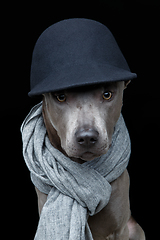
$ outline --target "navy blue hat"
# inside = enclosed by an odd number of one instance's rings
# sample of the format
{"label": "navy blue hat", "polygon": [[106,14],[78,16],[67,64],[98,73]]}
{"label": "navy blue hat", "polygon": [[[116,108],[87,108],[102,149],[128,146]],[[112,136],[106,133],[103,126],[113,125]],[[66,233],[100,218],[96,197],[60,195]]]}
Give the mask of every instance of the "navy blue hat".
{"label": "navy blue hat", "polygon": [[31,68],[31,91],[29,92],[29,96],[39,95],[48,92],[52,92],[75,87],[115,81],[124,81],[136,78],[136,74],[131,72],[126,61],[117,44],[112,34],[106,26],[96,21],[87,19],[75,18],[77,19],[70,19],[61,21],[52,25],[43,32],[37,41],[33,52]]}

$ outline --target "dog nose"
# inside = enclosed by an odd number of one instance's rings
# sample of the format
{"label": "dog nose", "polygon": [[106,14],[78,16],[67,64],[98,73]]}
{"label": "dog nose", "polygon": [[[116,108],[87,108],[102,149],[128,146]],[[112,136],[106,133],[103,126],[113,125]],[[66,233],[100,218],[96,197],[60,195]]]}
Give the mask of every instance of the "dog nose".
{"label": "dog nose", "polygon": [[85,147],[91,147],[98,141],[98,137],[99,133],[96,130],[92,129],[87,129],[81,128],[83,129],[79,129],[76,133],[76,135],[75,133],[76,137],[77,143]]}

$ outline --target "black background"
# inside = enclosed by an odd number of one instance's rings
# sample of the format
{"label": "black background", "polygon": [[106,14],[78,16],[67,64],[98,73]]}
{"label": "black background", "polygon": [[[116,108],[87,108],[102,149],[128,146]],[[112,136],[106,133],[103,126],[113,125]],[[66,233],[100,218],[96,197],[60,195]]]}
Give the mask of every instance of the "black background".
{"label": "black background", "polygon": [[20,126],[25,117],[32,106],[40,100],[38,99],[30,99],[27,95],[29,88],[30,67],[32,52],[36,41],[39,36],[47,27],[56,22],[63,19],[77,17],[83,17],[97,20],[106,25],[111,31],[115,37],[124,55],[127,60],[132,72],[136,72],[138,76],[137,80],[133,80],[125,92],[124,99],[123,114],[130,134],[132,145],[132,154],[128,168],[131,179],[130,199],[132,214],[134,217],[143,228],[146,233],[147,239],[157,239],[158,235],[158,228],[157,217],[159,210],[158,192],[159,188],[159,145],[160,127],[159,123],[160,119],[159,110],[160,99],[159,88],[160,79],[159,74],[159,67],[160,63],[159,56],[159,15],[160,9],[158,1],[154,0],[150,1],[101,0],[95,1],[64,1],[36,2],[29,2],[10,5],[4,7],[4,24],[2,24],[2,39],[4,42],[1,47],[1,51],[6,52],[2,60],[5,66],[2,70],[1,82],[3,87],[1,89],[1,131],[3,138],[2,151],[2,162],[1,173],[3,173],[2,190],[2,200],[5,200],[1,207],[5,210],[4,222],[7,227],[6,238],[11,235],[17,239],[22,239],[33,240],[38,221],[37,201],[35,191],[30,179],[29,172],[22,157],[22,145],[20,131]]}

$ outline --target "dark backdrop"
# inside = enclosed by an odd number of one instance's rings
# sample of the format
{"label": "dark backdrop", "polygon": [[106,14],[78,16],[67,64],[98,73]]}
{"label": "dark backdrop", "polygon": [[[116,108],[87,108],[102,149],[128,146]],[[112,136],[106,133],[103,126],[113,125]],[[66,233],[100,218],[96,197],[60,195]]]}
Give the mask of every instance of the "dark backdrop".
{"label": "dark backdrop", "polygon": [[65,18],[82,17],[94,19],[100,21],[108,27],[114,35],[132,71],[137,73],[138,79],[133,81],[125,91],[123,113],[130,134],[132,145],[132,154],[128,168],[131,179],[130,197],[132,214],[144,229],[148,239],[154,239],[158,236],[156,226],[156,214],[159,210],[158,194],[159,186],[159,144],[160,128],[159,123],[160,119],[159,110],[160,99],[159,88],[159,20],[159,14],[160,10],[158,1],[143,1],[107,0],[87,1],[58,1],[42,2],[37,5],[30,2],[15,4],[6,7],[3,15],[5,19],[3,39],[5,40],[4,46],[0,46],[5,50],[4,62],[6,67],[5,73],[0,77],[5,90],[1,89],[1,94],[2,130],[4,134],[2,148],[2,153],[5,152],[1,158],[2,160],[3,178],[2,199],[7,206],[4,218],[4,223],[8,227],[7,236],[11,235],[19,239],[33,240],[38,221],[37,203],[35,191],[30,179],[29,172],[24,162],[22,154],[22,147],[20,131],[20,125],[30,109],[40,99],[30,99],[27,95],[29,88],[30,67],[32,52],[36,41],[39,36],[47,27],[56,22]]}

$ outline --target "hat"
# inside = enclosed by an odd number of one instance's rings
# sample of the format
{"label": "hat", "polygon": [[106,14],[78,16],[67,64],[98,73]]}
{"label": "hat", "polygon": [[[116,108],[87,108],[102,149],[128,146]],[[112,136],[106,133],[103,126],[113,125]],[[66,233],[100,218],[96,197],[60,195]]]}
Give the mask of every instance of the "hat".
{"label": "hat", "polygon": [[31,75],[30,79],[31,83],[31,90],[28,95],[30,96],[39,95],[48,92],[52,92],[75,87],[117,81],[124,81],[136,78],[136,74],[131,72],[126,61],[115,40],[112,34],[106,26],[96,21],[82,18],[71,19],[63,20],[52,25],[42,33],[37,41],[33,52],[31,68]]}

